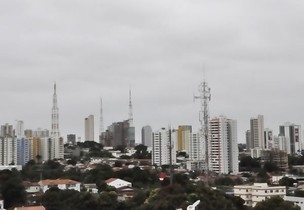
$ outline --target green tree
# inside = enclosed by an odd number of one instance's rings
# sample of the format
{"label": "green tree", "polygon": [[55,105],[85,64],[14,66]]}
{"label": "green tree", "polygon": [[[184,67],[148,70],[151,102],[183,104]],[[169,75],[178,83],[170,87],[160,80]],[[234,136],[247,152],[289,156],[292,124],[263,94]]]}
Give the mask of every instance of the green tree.
{"label": "green tree", "polygon": [[274,196],[269,199],[267,199],[261,202],[257,203],[257,205],[252,209],[255,210],[291,210],[300,210],[300,207],[295,205],[291,202],[287,201],[284,201],[283,198],[282,198],[278,196]]}
{"label": "green tree", "polygon": [[281,186],[292,187],[294,183],[298,183],[297,182],[295,179],[287,177],[283,177],[283,178],[279,180],[279,185]]}
{"label": "green tree", "polygon": [[269,173],[274,172],[275,172],[280,170],[278,166],[274,163],[269,161],[266,161],[264,164],[263,169],[267,172],[271,172]]}
{"label": "green tree", "polygon": [[142,144],[135,146],[135,148],[136,152],[133,155],[134,158],[139,159],[150,159],[151,157],[148,151],[147,150],[147,146],[146,146]]}
{"label": "green tree", "polygon": [[4,207],[7,209],[13,206],[17,206],[24,205],[26,202],[26,194],[25,189],[22,183],[21,174],[16,170],[11,171],[7,170],[4,170],[0,171],[0,178],[1,192],[4,202]]}
{"label": "green tree", "polygon": [[240,170],[243,171],[256,171],[260,169],[261,167],[259,160],[260,159],[253,158],[250,156],[243,156],[240,160]]}

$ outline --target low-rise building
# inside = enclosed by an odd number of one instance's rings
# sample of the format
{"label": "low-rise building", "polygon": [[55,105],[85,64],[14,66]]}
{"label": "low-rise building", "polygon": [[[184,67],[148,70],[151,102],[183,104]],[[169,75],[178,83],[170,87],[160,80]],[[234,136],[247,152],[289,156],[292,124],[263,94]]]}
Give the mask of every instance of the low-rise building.
{"label": "low-rise building", "polygon": [[284,196],[284,200],[287,201],[293,202],[294,204],[299,206],[301,209],[302,210],[304,210],[304,198],[302,197],[286,196]]}
{"label": "low-rise building", "polygon": [[65,179],[58,179],[54,180],[49,179],[45,180],[42,180],[37,183],[39,184],[44,194],[49,188],[53,187],[57,187],[62,190],[65,190],[72,189],[80,192],[80,182],[74,181],[75,180]]}
{"label": "low-rise building", "polygon": [[268,186],[267,183],[254,183],[254,185],[238,185],[234,186],[234,195],[240,197],[245,201],[245,205],[254,207],[257,203],[274,196],[280,196],[283,198],[286,194],[286,187],[284,186]]}
{"label": "low-rise building", "polygon": [[111,178],[105,181],[108,185],[116,188],[117,189],[125,187],[132,187],[132,183],[126,181],[118,178]]}
{"label": "low-rise building", "polygon": [[38,183],[34,183],[26,181],[24,181],[23,184],[24,188],[25,186],[25,191],[30,194],[32,194],[40,192],[40,185]]}

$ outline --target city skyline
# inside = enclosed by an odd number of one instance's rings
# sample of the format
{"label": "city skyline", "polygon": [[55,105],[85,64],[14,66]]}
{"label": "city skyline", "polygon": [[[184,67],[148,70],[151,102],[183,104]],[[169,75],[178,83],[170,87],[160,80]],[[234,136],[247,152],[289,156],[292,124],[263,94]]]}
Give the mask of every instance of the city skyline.
{"label": "city skyline", "polygon": [[301,96],[304,85],[302,77],[303,57],[303,41],[301,24],[304,20],[302,13],[304,2],[290,2],[222,1],[197,1],[193,2],[175,1],[156,2],[152,1],[139,2],[135,1],[93,1],[89,3],[70,1],[57,2],[53,1],[36,2],[30,1],[6,1],[0,3],[0,44],[1,48],[0,67],[3,73],[0,88],[0,95],[2,99],[0,124],[8,123],[14,125],[16,120],[24,120],[24,128],[34,130],[40,127],[51,130],[52,85],[56,81],[60,119],[60,133],[66,139],[66,134],[75,134],[84,141],[84,130],[83,119],[90,114],[95,116],[95,132],[99,130],[100,97],[102,99],[104,128],[115,122],[126,120],[129,116],[129,91],[131,86],[133,117],[136,134],[136,142],[140,142],[141,128],[146,125],[150,125],[154,131],[167,126],[176,128],[180,125],[193,125],[193,132],[199,128],[198,112],[200,108],[198,103],[193,101],[193,95],[196,95],[199,83],[206,79],[211,89],[210,117],[216,117],[222,114],[238,121],[238,142],[245,142],[245,131],[250,128],[250,118],[260,114],[264,116],[264,127],[272,129],[275,136],[279,133],[279,126],[287,122],[303,125],[304,121],[301,113],[303,100]]}

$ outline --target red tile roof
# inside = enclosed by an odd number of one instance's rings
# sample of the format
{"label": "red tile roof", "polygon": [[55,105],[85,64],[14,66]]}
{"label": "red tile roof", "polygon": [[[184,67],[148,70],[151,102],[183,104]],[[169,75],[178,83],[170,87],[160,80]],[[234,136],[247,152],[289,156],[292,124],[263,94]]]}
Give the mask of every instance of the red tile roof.
{"label": "red tile roof", "polygon": [[43,180],[40,182],[44,185],[53,185],[68,184],[76,184],[81,183],[73,180],[67,179],[58,179],[54,180],[48,179],[47,180]]}
{"label": "red tile roof", "polygon": [[112,182],[118,179],[116,178],[110,178],[105,181],[107,184]]}

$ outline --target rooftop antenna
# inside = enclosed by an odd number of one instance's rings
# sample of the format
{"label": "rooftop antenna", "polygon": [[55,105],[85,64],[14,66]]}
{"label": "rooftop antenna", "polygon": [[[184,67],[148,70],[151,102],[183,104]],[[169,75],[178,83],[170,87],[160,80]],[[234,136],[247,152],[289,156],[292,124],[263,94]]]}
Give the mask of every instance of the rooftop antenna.
{"label": "rooftop antenna", "polygon": [[199,98],[201,109],[200,107],[199,115],[200,129],[199,131],[200,141],[205,148],[202,152],[204,151],[203,157],[198,158],[203,162],[205,162],[205,169],[207,181],[207,185],[208,185],[209,179],[209,154],[208,147],[209,143],[208,142],[208,138],[209,114],[209,102],[211,99],[210,87],[209,89],[207,82],[205,80],[199,84],[199,89],[198,87],[199,94],[198,96],[194,96],[194,100]]}

